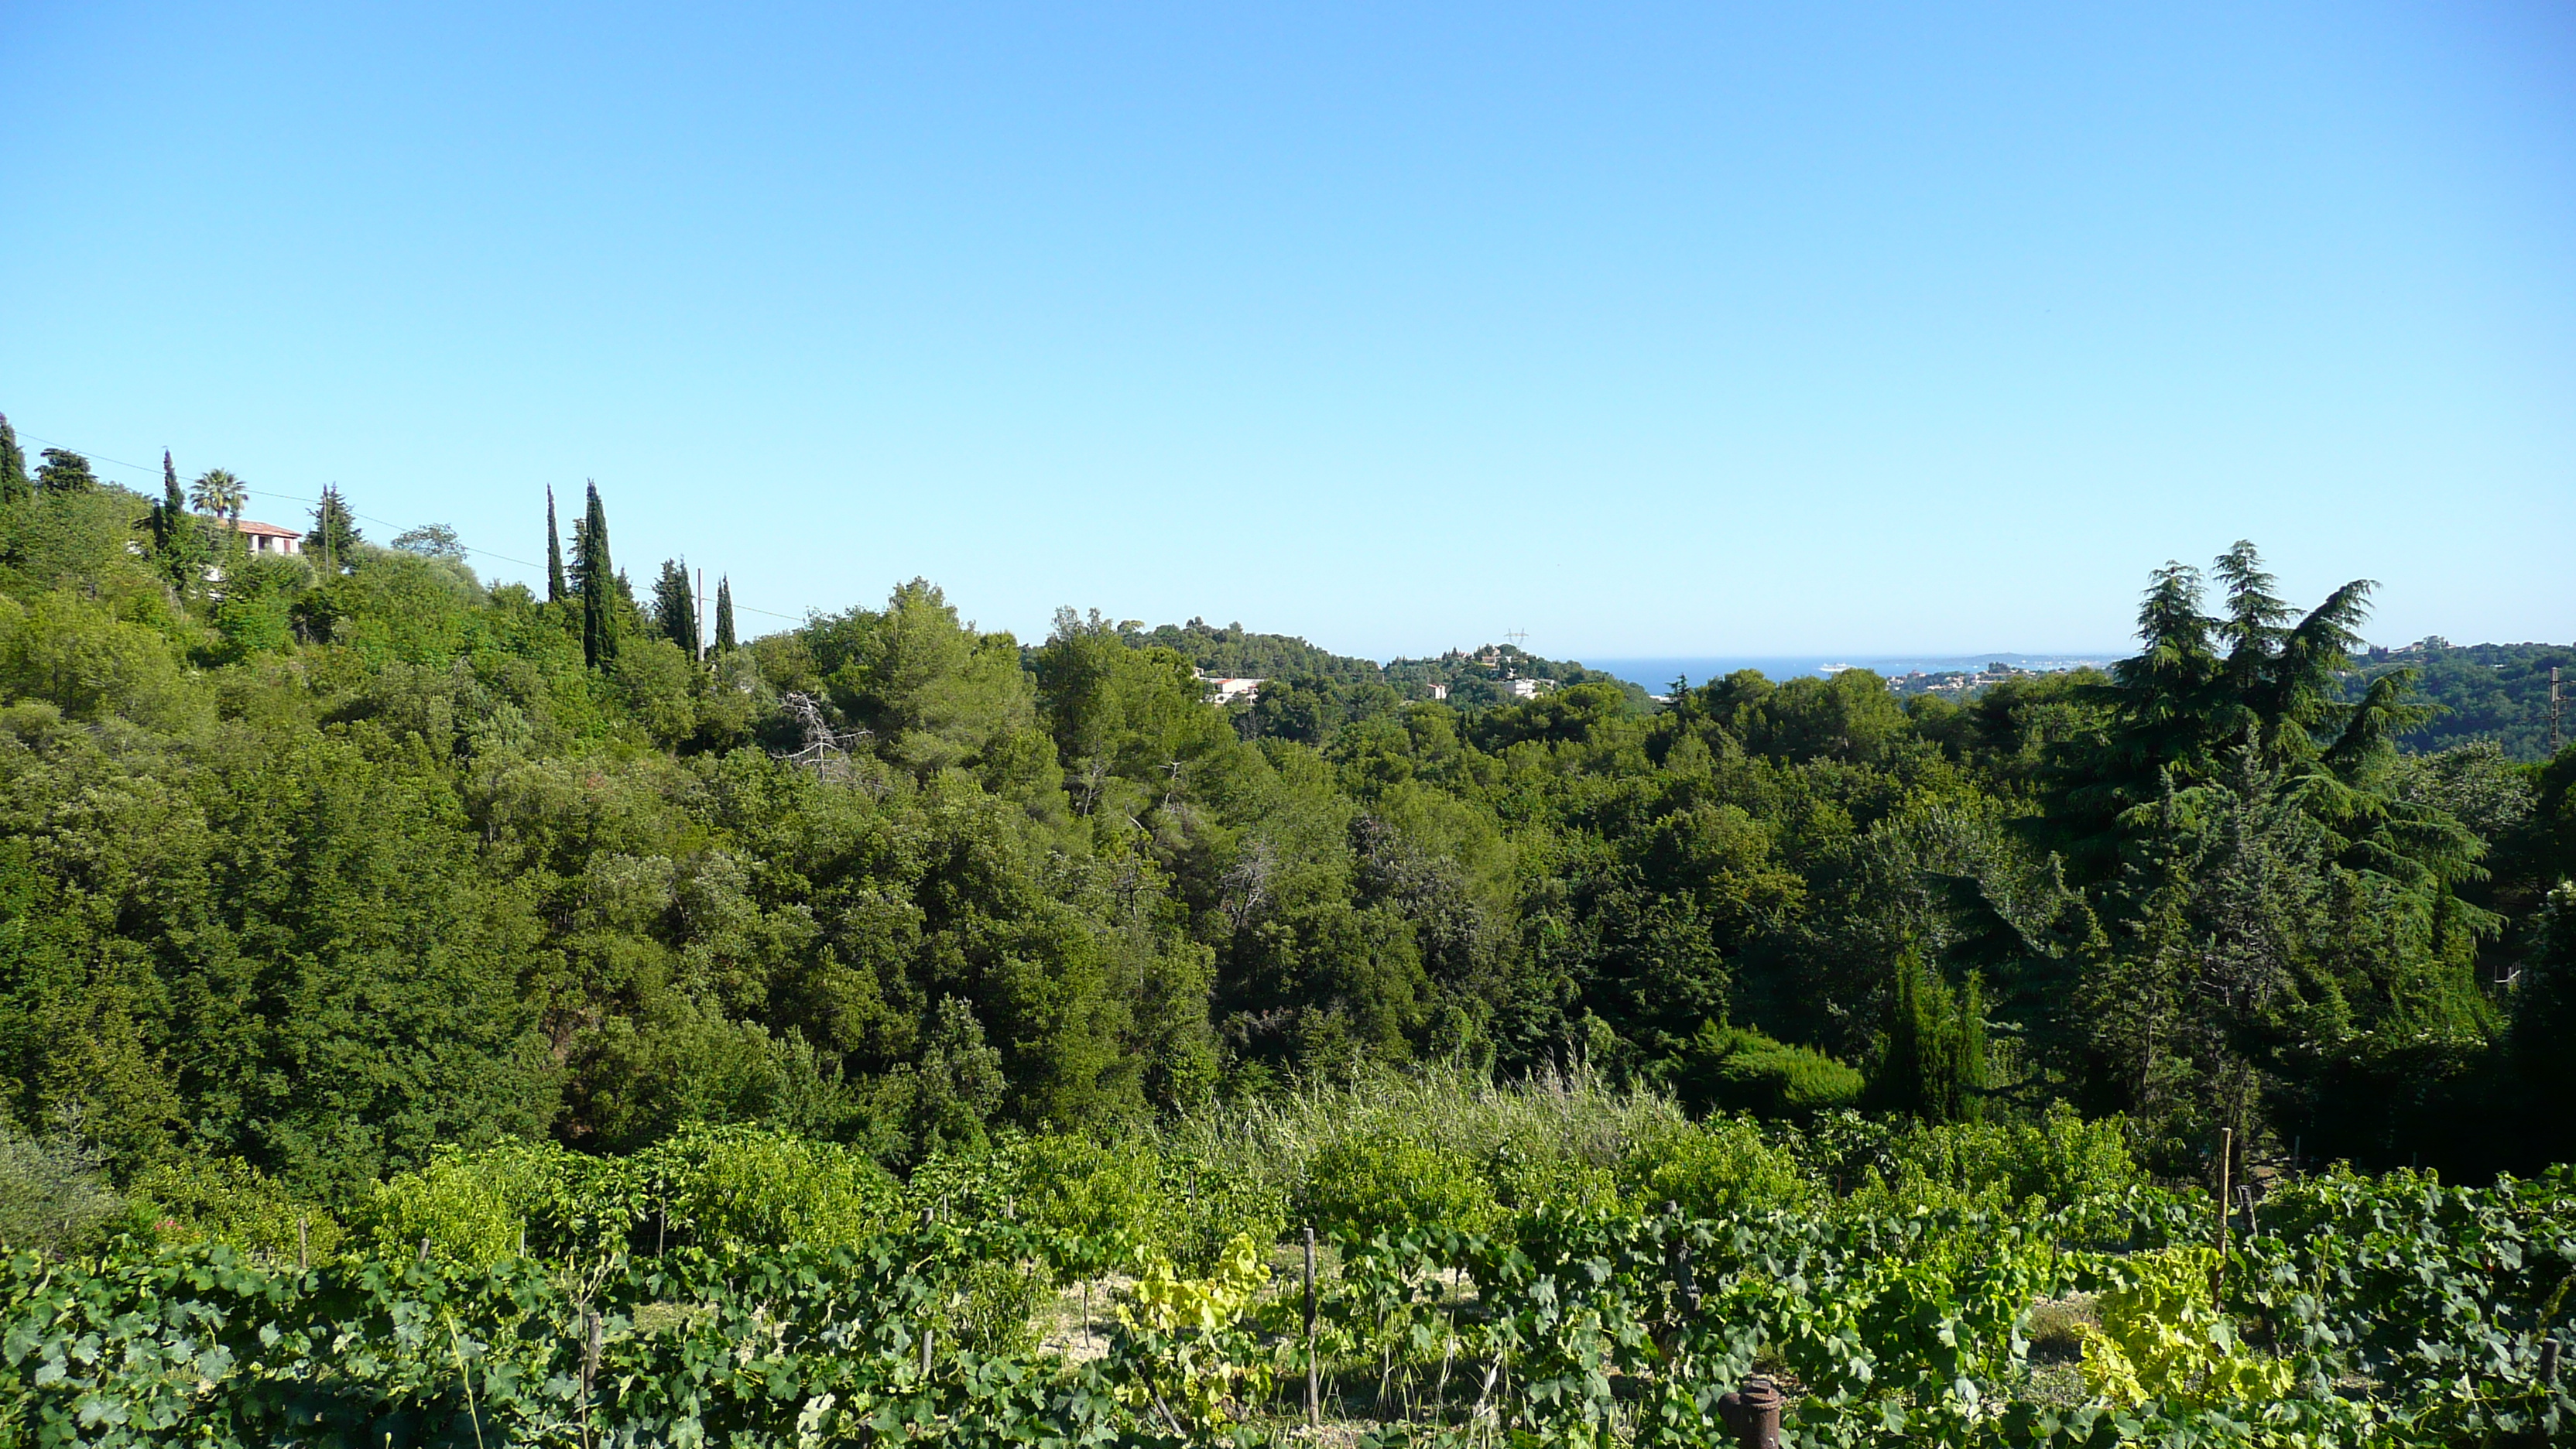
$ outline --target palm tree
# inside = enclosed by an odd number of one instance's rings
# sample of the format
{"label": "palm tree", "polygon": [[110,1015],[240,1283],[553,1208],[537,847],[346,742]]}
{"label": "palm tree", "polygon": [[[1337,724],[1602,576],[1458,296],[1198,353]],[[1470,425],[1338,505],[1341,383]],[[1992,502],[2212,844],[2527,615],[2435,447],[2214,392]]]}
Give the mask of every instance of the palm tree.
{"label": "palm tree", "polygon": [[241,480],[226,470],[219,468],[207,471],[193,486],[190,493],[190,503],[199,510],[217,517],[228,517],[235,525],[239,522],[247,491]]}

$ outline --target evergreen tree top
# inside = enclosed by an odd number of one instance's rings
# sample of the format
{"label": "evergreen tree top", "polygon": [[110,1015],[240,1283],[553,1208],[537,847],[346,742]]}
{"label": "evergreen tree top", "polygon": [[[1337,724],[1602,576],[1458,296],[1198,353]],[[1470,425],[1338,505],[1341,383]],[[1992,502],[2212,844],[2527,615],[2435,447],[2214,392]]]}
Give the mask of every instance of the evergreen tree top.
{"label": "evergreen tree top", "polygon": [[0,502],[8,501],[23,494],[29,484],[24,453],[5,414],[0,414]]}
{"label": "evergreen tree top", "polygon": [[547,571],[547,603],[559,603],[568,597],[561,542],[554,495],[550,484],[546,489]]}
{"label": "evergreen tree top", "polygon": [[42,454],[44,461],[35,474],[36,485],[44,491],[56,493],[76,493],[93,491],[100,485],[85,455],[63,448],[46,448]]}

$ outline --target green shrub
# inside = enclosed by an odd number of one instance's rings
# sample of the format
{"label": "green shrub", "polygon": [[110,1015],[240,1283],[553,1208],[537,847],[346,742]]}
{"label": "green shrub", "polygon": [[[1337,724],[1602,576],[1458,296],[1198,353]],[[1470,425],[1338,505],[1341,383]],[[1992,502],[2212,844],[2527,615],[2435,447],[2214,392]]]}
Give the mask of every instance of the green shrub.
{"label": "green shrub", "polygon": [[317,1204],[299,1198],[280,1183],[239,1158],[167,1160],[144,1170],[130,1185],[138,1208],[161,1240],[179,1243],[215,1242],[284,1262],[303,1256],[317,1263],[337,1252],[348,1234],[334,1216]]}
{"label": "green shrub", "polygon": [[1500,1206],[1518,1213],[1543,1208],[1577,1211],[1600,1211],[1614,1208],[1621,1200],[1619,1181],[1613,1169],[1545,1151],[1542,1143],[1533,1151],[1514,1141],[1498,1146],[1485,1162],[1484,1174]]}
{"label": "green shrub", "polygon": [[694,733],[697,725],[696,690],[699,682],[696,664],[669,639],[649,638],[626,642],[609,670],[629,714],[658,747],[674,748]]}
{"label": "green shrub", "polygon": [[69,1125],[55,1136],[40,1139],[19,1129],[4,1115],[0,1115],[0,1246],[60,1253],[87,1246],[103,1236],[127,1206],[106,1179],[99,1151]]}
{"label": "green shrub", "polygon": [[1754,1029],[1733,1027],[1706,1021],[1668,1073],[1674,1089],[1693,1111],[1747,1112],[1767,1118],[1809,1118],[1821,1112],[1851,1107],[1859,1100],[1866,1085],[1862,1072],[1817,1049],[1782,1043]]}
{"label": "green shrub", "polygon": [[2059,1103],[2039,1123],[1959,1123],[1922,1127],[1898,1135],[1889,1147],[1898,1178],[1937,1184],[1998,1206],[2021,1205],[2035,1199],[2048,1208],[2063,1207],[2084,1198],[2112,1196],[2143,1180],[2127,1144],[2124,1126],[2117,1118],[2088,1123],[2072,1107]]}
{"label": "green shrub", "polygon": [[509,1139],[472,1151],[442,1145],[423,1168],[392,1177],[375,1191],[356,1227],[379,1254],[417,1253],[426,1238],[431,1256],[454,1263],[485,1267],[513,1254],[594,1259],[631,1248],[645,1252],[686,1243],[721,1252],[855,1244],[891,1225],[900,1213],[900,1192],[892,1177],[860,1150],[763,1128],[697,1125],[631,1157],[595,1157],[548,1144]]}
{"label": "green shrub", "polygon": [[1198,1150],[1141,1132],[1108,1135],[1054,1134],[1008,1140],[992,1154],[936,1157],[913,1175],[912,1190],[917,1197],[933,1179],[945,1180],[953,1163],[961,1180],[1005,1183],[1020,1217],[1039,1228],[1055,1270],[1068,1281],[1133,1270],[1158,1257],[1185,1275],[1210,1272],[1239,1235],[1273,1243],[1286,1230],[1287,1198],[1274,1184],[1207,1160]]}
{"label": "green shrub", "polygon": [[73,718],[92,722],[115,715],[152,728],[180,731],[204,714],[203,703],[186,678],[167,639],[151,629],[116,619],[108,609],[65,592],[38,596],[23,608],[13,602],[0,607],[0,696],[25,696],[52,702]]}
{"label": "green shrub", "polygon": [[296,596],[311,585],[311,567],[298,557],[243,557],[227,567],[220,598],[212,605],[211,622],[221,641],[213,656],[221,662],[236,662],[257,653],[283,650],[291,640],[289,609]]}
{"label": "green shrub", "polygon": [[2214,1248],[2178,1246],[2126,1257],[2109,1266],[2112,1283],[2097,1294],[2098,1327],[2081,1328],[2083,1373],[2088,1389],[2113,1404],[2127,1408],[2156,1398],[2198,1407],[2260,1406],[2289,1394],[2297,1380],[2295,1365],[2244,1344],[2235,1320],[2212,1302],[2213,1271],[2219,1260]]}
{"label": "green shrub", "polygon": [[1313,1160],[1297,1206],[1318,1232],[1346,1242],[1363,1242],[1379,1233],[1395,1234],[1423,1229],[1482,1231],[1499,1217],[1493,1190],[1470,1162],[1385,1127],[1341,1139],[1325,1147]]}
{"label": "green shrub", "polygon": [[1150,1145],[1065,1134],[1045,1134],[1018,1144],[1013,1175],[1019,1190],[1018,1209],[1055,1247],[1056,1269],[1069,1278],[1084,1279],[1132,1262],[1148,1243],[1165,1236],[1161,1221],[1168,1208],[1162,1194],[1159,1156]]}
{"label": "green shrub", "polygon": [[511,1139],[474,1152],[442,1143],[422,1168],[396,1175],[377,1186],[352,1225],[378,1256],[397,1258],[418,1254],[446,1264],[481,1270],[528,1251],[530,1222],[564,1194],[570,1172],[563,1149]]}
{"label": "green shrub", "polygon": [[949,1305],[944,1320],[946,1335],[956,1347],[983,1354],[1007,1355],[1032,1353],[1042,1337],[1036,1315],[1049,1296],[1049,1284],[1043,1271],[1024,1261],[982,1259],[965,1269],[956,1299]]}
{"label": "green shrub", "polygon": [[1618,1179],[1633,1201],[1650,1209],[1670,1200],[1695,1215],[1786,1207],[1809,1199],[1814,1190],[1789,1151],[1766,1142],[1755,1124],[1740,1118],[1717,1117],[1696,1125],[1679,1125],[1641,1140],[1619,1164]]}
{"label": "green shrub", "polygon": [[460,566],[387,550],[364,548],[356,554],[349,574],[327,578],[293,606],[315,638],[346,645],[376,667],[393,658],[416,664],[442,664],[455,653],[482,590]]}
{"label": "green shrub", "polygon": [[1239,1175],[1188,1152],[1174,1152],[1162,1161],[1160,1189],[1166,1208],[1149,1249],[1166,1254],[1184,1272],[1200,1274],[1214,1272],[1237,1237],[1248,1236],[1262,1242],[1275,1242],[1287,1231],[1288,1197],[1275,1186]]}
{"label": "green shrub", "polygon": [[692,1126],[627,1161],[643,1197],[668,1217],[655,1227],[715,1252],[770,1247],[824,1247],[855,1244],[893,1224],[902,1209],[895,1179],[865,1153],[841,1144],[806,1139],[773,1129],[747,1126]]}

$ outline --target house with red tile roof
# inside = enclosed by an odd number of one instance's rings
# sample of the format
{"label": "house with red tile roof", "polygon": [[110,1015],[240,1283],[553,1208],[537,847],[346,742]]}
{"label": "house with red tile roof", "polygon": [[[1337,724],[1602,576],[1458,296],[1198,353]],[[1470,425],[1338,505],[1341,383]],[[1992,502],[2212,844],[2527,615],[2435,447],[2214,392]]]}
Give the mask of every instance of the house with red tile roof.
{"label": "house with red tile roof", "polygon": [[247,546],[254,555],[295,555],[300,553],[301,531],[254,520],[237,520],[215,517],[207,520],[217,526],[233,530],[243,535]]}

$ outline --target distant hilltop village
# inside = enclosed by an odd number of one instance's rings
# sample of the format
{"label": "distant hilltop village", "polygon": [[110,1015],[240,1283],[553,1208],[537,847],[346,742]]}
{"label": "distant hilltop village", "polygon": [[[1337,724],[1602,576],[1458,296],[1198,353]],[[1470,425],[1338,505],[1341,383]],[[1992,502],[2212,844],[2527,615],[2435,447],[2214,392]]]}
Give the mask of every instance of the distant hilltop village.
{"label": "distant hilltop village", "polygon": [[1296,637],[1247,631],[1239,623],[1219,626],[1194,618],[1186,624],[1125,628],[1121,634],[1135,647],[1167,647],[1189,660],[1210,702],[1231,710],[1304,718],[1366,713],[1393,704],[1438,701],[1469,709],[1534,700],[1575,684],[1601,684],[1617,690],[1642,708],[1651,700],[1646,691],[1633,683],[1578,663],[1534,656],[1514,642],[1486,644],[1474,650],[1453,649],[1436,656],[1377,661],[1331,653]]}
{"label": "distant hilltop village", "polygon": [[[1473,694],[1490,693],[1496,701],[1530,700],[1588,676],[1615,683],[1607,674],[1535,658],[1511,646],[1488,645],[1472,654],[1455,649],[1432,660],[1399,659],[1383,666],[1368,664],[1384,684],[1410,700],[1449,701],[1461,685],[1484,685],[1487,689],[1466,688],[1457,703],[1473,703]],[[1258,702],[1264,687],[1275,682],[1272,676],[1219,674],[1197,666],[1193,672],[1207,688],[1210,702],[1223,706],[1250,706]],[[1290,688],[1315,680],[1282,676],[1276,681]]]}
{"label": "distant hilltop village", "polygon": [[2394,646],[2372,645],[2366,646],[2366,661],[2372,663],[2406,659],[2410,656],[2429,656],[2451,650],[2455,647],[2443,636],[2429,635],[2411,643]]}
{"label": "distant hilltop village", "polygon": [[[1936,671],[1915,670],[1887,677],[1889,692],[1902,696],[1937,695],[1961,700],[1975,696],[1986,688],[2012,680],[2051,674],[2092,665],[2095,661],[2047,661],[2026,665],[1997,660],[1975,669]],[[1824,666],[1822,671],[1831,675],[1851,666]]]}
{"label": "distant hilltop village", "polygon": [[[1538,699],[1574,683],[1600,683],[1616,688],[1641,708],[1663,704],[1669,697],[1582,663],[1544,659],[1509,642],[1384,663],[1327,653],[1298,638],[1245,632],[1239,624],[1217,627],[1195,618],[1186,624],[1128,631],[1131,644],[1174,648],[1190,659],[1211,703],[1237,711],[1276,710],[1316,694],[1331,694],[1343,705],[1355,705],[1373,691],[1384,690],[1389,702],[1441,701],[1471,709]],[[1901,696],[1927,694],[1963,701],[1998,683],[2106,664],[2104,657],[2010,655],[1973,666],[1963,660],[1889,659],[1819,665],[1816,672],[1829,676],[1856,668],[1881,673],[1891,693]]]}

